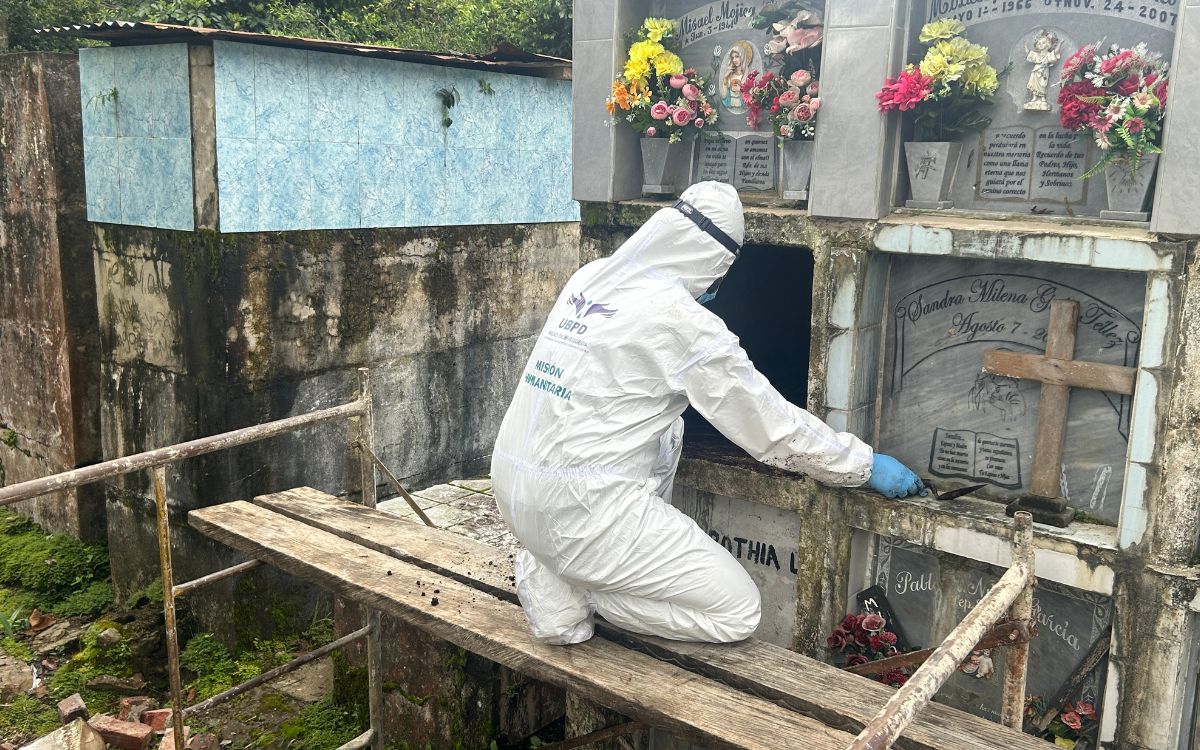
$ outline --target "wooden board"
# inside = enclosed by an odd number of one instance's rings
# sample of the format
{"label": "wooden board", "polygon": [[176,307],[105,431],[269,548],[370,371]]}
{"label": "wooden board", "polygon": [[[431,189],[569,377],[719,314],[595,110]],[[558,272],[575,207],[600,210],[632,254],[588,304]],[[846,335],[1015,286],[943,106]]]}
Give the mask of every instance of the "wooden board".
{"label": "wooden board", "polygon": [[431,634],[515,670],[568,689],[623,714],[715,748],[743,748],[747,750],[844,750],[853,737],[763,700],[598,637],[568,648],[541,644],[529,634],[521,607],[460,583],[250,503],[240,501],[189,512],[189,523],[203,534],[284,571],[413,624]]}
{"label": "wooden board", "polygon": [[1137,369],[1101,363],[1072,360],[1049,359],[1040,355],[1028,354],[999,350],[984,352],[983,361],[983,371],[992,374],[1038,381],[1048,384],[1095,390],[1126,395],[1133,395]]}
{"label": "wooden board", "polygon": [[[754,639],[731,645],[684,643],[628,633],[605,623],[599,623],[598,630],[607,638],[786,707],[848,732],[857,733],[884,705],[894,691],[882,685],[780,647]],[[420,565],[450,576],[515,602],[511,558],[493,547],[438,529],[433,529],[349,502],[309,488],[298,489],[254,498],[255,503],[346,539],[405,560],[421,559]],[[1044,750],[1045,742],[958,710],[931,703],[895,745],[905,750],[976,750],[987,747]]]}

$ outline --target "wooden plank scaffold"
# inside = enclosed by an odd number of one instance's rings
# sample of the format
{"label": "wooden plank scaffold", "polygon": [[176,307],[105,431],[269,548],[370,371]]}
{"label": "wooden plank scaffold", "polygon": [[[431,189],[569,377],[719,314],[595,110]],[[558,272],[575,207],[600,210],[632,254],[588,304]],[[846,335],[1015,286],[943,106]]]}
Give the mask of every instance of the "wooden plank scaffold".
{"label": "wooden plank scaffold", "polygon": [[[1013,566],[897,693],[876,683],[758,640],[722,645],[680,643],[631,634],[601,622],[596,639],[568,648],[542,645],[530,636],[513,591],[512,560],[493,548],[375,511],[376,469],[427,525],[431,523],[373,450],[370,373],[362,369],[358,397],[349,403],[124,457],[0,489],[0,507],[145,469],[151,473],[158,524],[175,746],[183,747],[183,718],[234,697],[359,639],[366,639],[369,673],[370,729],[338,750],[383,747],[381,617],[384,612],[525,674],[574,690],[633,719],[631,723],[602,730],[588,741],[652,725],[718,748],[887,748],[895,744],[904,750],[963,750],[986,747],[1040,750],[1045,744],[1018,731],[1024,694],[1025,639],[1013,640],[1006,664],[1004,727],[928,701],[1007,607],[1018,623],[1027,622],[1034,583],[1031,522],[1027,514],[1016,515]],[[366,605],[364,626],[328,644],[194,706],[183,707],[174,611],[176,599],[215,582],[253,569],[266,562]],[[350,446],[357,451],[362,504],[354,504],[305,488],[190,512],[190,525],[248,555],[246,561],[185,583],[174,584],[166,467],[178,461],[259,441],[315,425],[350,419],[358,424]],[[437,582],[438,598],[417,596],[417,579]],[[586,738],[575,738],[560,747],[576,747]]]}

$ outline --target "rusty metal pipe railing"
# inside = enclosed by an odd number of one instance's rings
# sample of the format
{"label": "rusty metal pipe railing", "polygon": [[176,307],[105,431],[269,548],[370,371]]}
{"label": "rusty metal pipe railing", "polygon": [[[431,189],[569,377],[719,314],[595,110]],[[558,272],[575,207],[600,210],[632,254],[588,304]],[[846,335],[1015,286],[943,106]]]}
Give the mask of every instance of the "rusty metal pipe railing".
{"label": "rusty metal pipe railing", "polygon": [[260,566],[261,562],[257,560],[250,560],[178,585],[173,586],[173,596],[177,598],[185,595],[195,590],[224,579],[242,573]]}
{"label": "rusty metal pipe railing", "polygon": [[891,698],[880,713],[875,716],[849,746],[849,750],[887,750],[976,646],[987,631],[1035,582],[1032,561],[1032,516],[1026,512],[1018,512],[1014,519],[1014,548],[1014,560],[1012,566],[951,632],[927,660]]}
{"label": "rusty metal pipe railing", "polygon": [[[183,717],[202,711],[229,700],[276,678],[294,671],[354,641],[369,635],[372,629],[368,626],[354,631],[325,645],[308,652],[278,667],[272,669],[218,694],[182,710]],[[181,728],[183,722],[176,722]]]}
{"label": "rusty metal pipe railing", "polygon": [[6,505],[96,482],[108,478],[138,471],[274,437],[311,425],[359,416],[363,413],[363,398],[356,401],[329,408],[197,439],[76,469],[58,474],[0,488],[0,506]]}
{"label": "rusty metal pipe railing", "polygon": [[[1006,665],[1001,710],[1001,724],[1018,731],[1022,729],[1024,718],[1027,669],[1029,653],[1029,641],[1025,640],[1008,647],[1006,655]],[[1034,570],[1034,554],[1032,520],[1028,513],[1017,513],[1014,520],[1013,563],[1027,566],[1030,571]],[[1029,584],[1024,587],[1011,607],[1009,614],[1012,619],[1018,622],[1028,622],[1033,616],[1033,592],[1036,580],[1031,577]]]}
{"label": "rusty metal pipe railing", "polygon": [[172,731],[175,748],[185,748],[185,743],[182,704],[182,689],[180,669],[180,657],[175,602],[173,591],[173,569],[166,486],[166,466],[157,465],[151,469],[156,511],[157,534],[159,542],[160,562],[160,571],[164,594],[164,623],[168,661],[169,683],[172,706]]}
{"label": "rusty metal pipe railing", "polygon": [[364,453],[384,476],[393,489],[401,496],[420,519],[429,527],[434,527],[434,524],[405,489],[395,475],[370,448],[366,447],[360,442],[356,442],[355,447]]}

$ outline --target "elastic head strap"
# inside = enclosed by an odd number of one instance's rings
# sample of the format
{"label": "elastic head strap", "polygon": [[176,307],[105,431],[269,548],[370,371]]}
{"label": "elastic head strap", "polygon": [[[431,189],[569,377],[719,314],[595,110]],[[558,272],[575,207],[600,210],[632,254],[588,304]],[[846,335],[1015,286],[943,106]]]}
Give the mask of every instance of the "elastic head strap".
{"label": "elastic head strap", "polygon": [[720,244],[733,254],[736,260],[740,253],[740,245],[724,232],[713,222],[691,204],[679,198],[672,207],[679,211]]}

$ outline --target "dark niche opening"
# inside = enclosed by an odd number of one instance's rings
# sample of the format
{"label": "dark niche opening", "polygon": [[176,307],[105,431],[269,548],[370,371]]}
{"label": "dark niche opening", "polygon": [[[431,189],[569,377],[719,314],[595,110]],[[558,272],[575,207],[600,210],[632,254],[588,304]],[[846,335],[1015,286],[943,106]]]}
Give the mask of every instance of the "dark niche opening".
{"label": "dark niche opening", "polygon": [[[741,343],[755,366],[785,398],[800,407],[806,407],[810,350],[814,261],[811,251],[805,248],[762,245],[747,245],[723,282],[718,295],[707,307],[722,318]],[[745,455],[694,409],[690,408],[685,413],[685,444],[690,452],[700,451],[728,455]]]}

